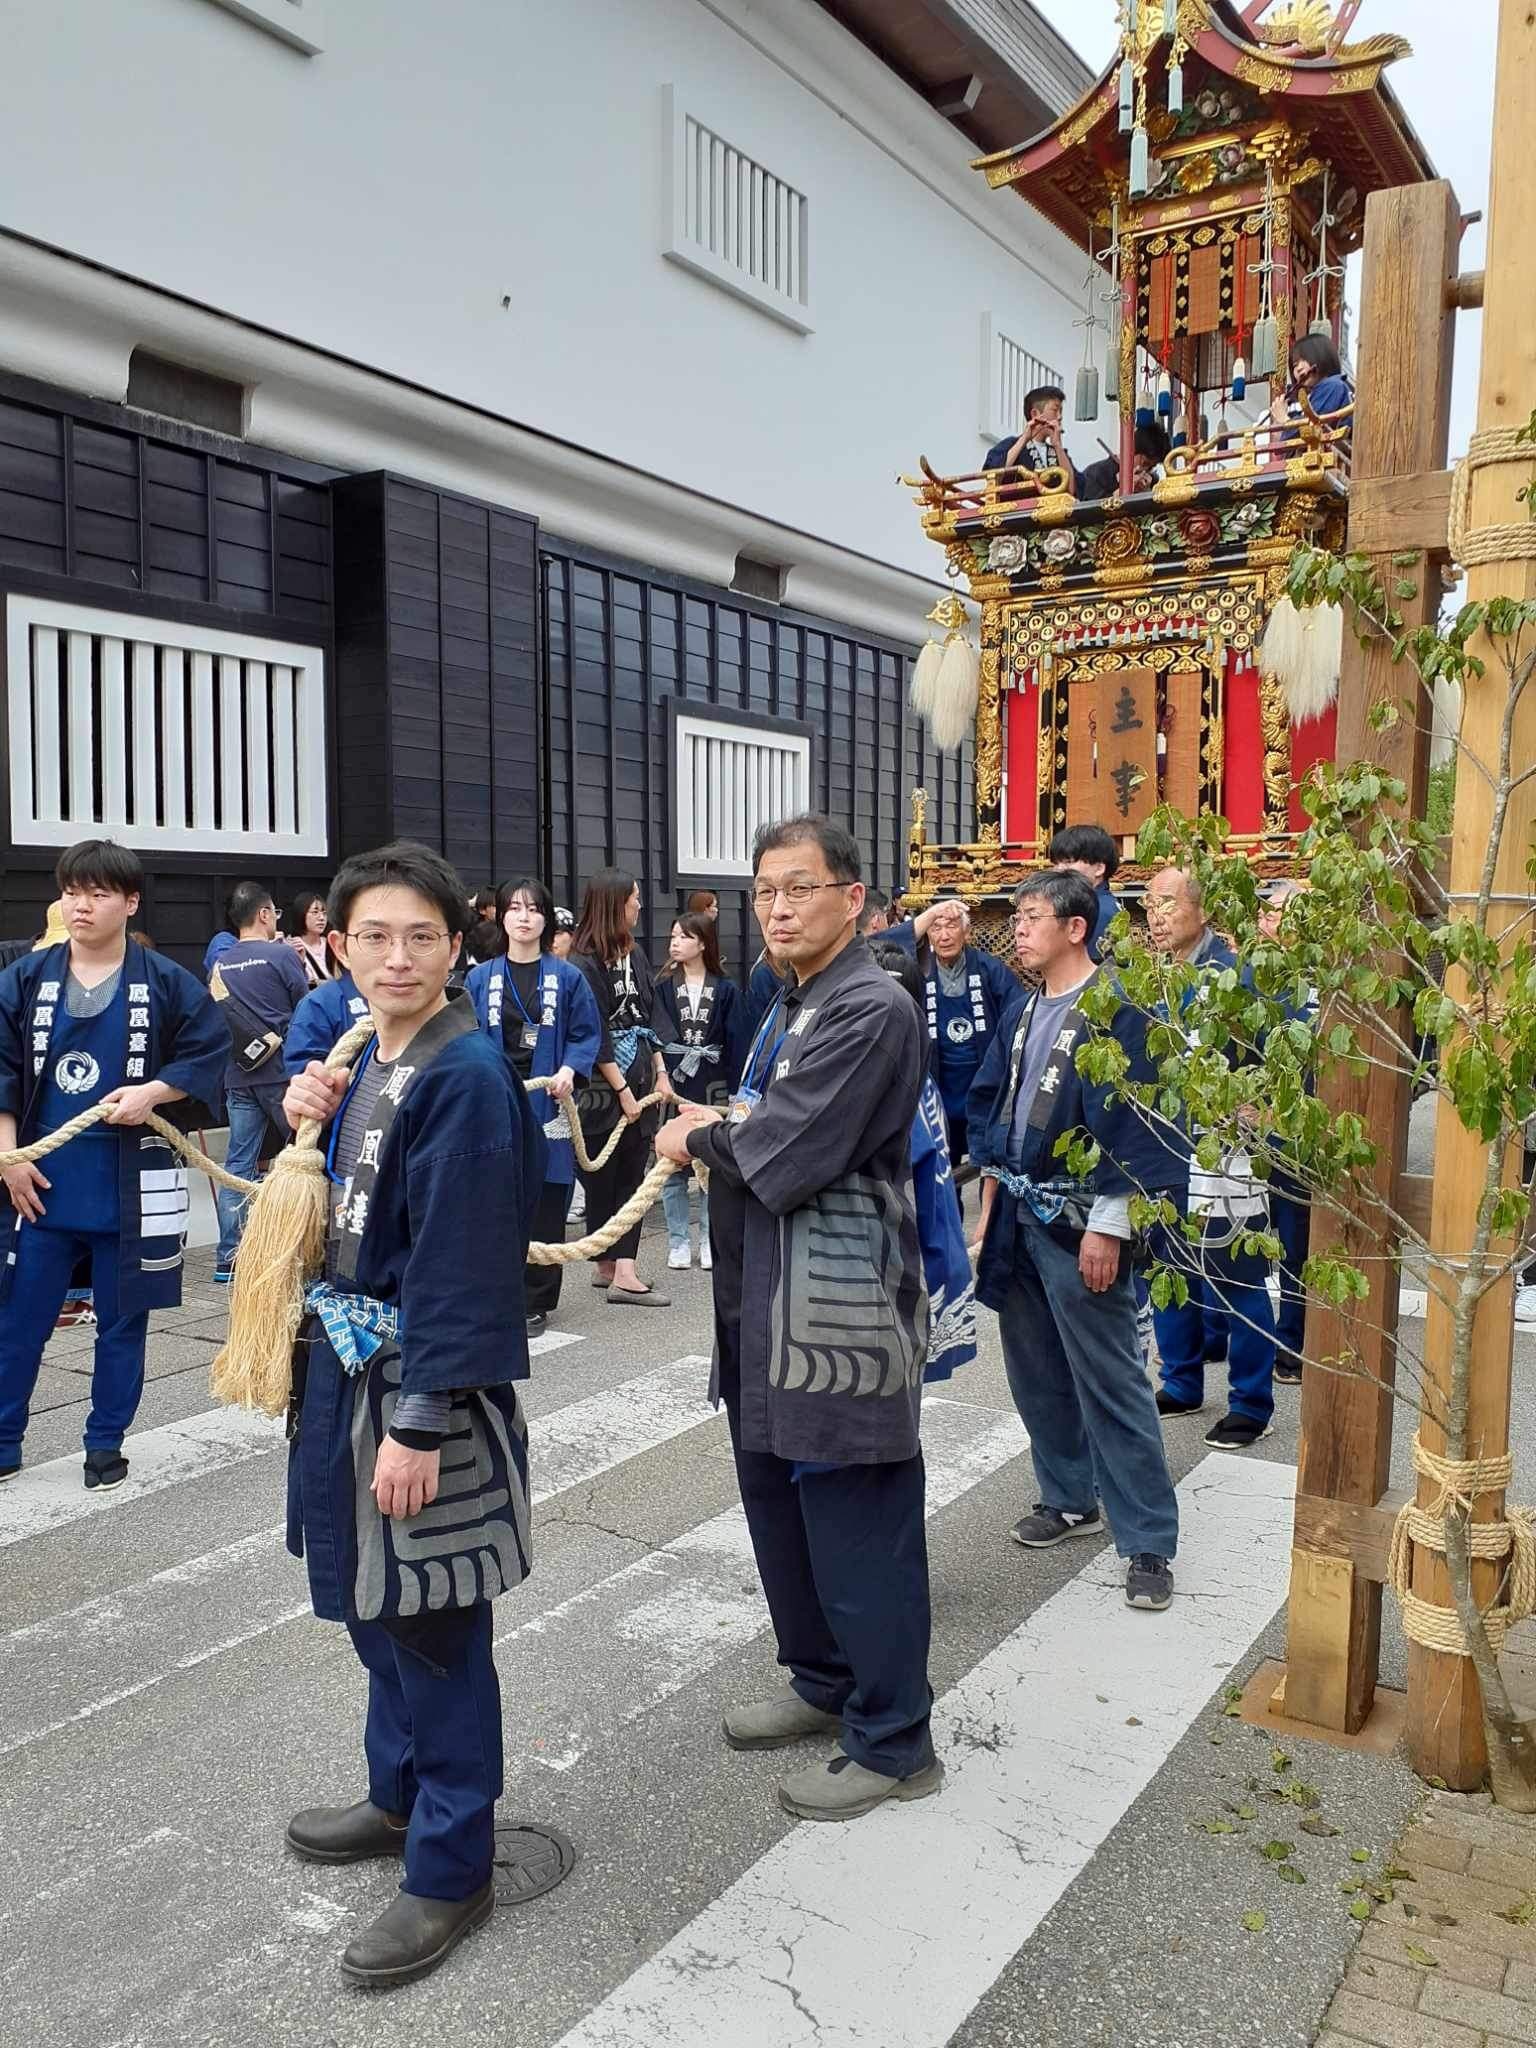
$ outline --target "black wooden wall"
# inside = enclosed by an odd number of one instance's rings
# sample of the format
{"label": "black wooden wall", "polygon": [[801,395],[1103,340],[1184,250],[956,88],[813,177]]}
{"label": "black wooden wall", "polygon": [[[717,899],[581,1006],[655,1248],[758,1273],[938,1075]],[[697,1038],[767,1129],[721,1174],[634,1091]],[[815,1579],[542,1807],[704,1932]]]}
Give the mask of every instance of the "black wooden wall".
{"label": "black wooden wall", "polygon": [[536,525],[523,516],[378,472],[334,483],[339,845],[350,850],[404,835],[443,849],[473,890],[540,863]]}
{"label": "black wooden wall", "polygon": [[[663,959],[672,918],[687,896],[671,879],[665,700],[673,695],[808,723],[814,728],[819,807],[851,827],[865,852],[867,881],[888,890],[905,872],[911,789],[920,782],[930,791],[929,835],[951,841],[971,837],[974,808],[970,741],[959,755],[938,755],[908,703],[911,650],[619,560],[546,536],[541,537],[548,806],[546,870],[558,900],[577,908],[581,877],[604,865],[626,865],[640,880],[644,907],[640,941],[654,961]],[[742,887],[721,885],[722,945],[733,971],[750,968],[760,943]]]}
{"label": "black wooden wall", "polygon": [[[78,603],[314,642],[331,651],[331,500],[329,472],[291,458],[14,378],[0,378],[0,613],[6,590],[22,590]],[[140,921],[157,943],[188,965],[200,959],[232,883],[254,872],[280,899],[326,878],[325,865],[308,861],[244,863],[235,854],[152,855]],[[0,937],[23,937],[38,932],[53,890],[54,850],[10,845],[8,776],[0,773]]]}

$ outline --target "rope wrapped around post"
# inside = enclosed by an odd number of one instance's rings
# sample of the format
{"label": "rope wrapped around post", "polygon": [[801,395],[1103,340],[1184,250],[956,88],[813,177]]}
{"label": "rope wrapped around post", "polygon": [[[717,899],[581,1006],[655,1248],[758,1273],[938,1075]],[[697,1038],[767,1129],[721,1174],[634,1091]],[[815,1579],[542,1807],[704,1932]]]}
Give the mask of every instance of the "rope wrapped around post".
{"label": "rope wrapped around post", "polygon": [[[1416,1433],[1411,1446],[1415,1471],[1435,1482],[1439,1490],[1429,1508],[1406,1502],[1395,1520],[1388,1558],[1388,1582],[1401,1604],[1405,1635],[1425,1648],[1460,1657],[1470,1654],[1465,1632],[1456,1610],[1424,1601],[1411,1591],[1414,1545],[1444,1554],[1446,1521],[1452,1513],[1467,1517],[1478,1494],[1506,1489],[1513,1477],[1514,1463],[1510,1455],[1463,1461],[1449,1460],[1425,1449]],[[1498,1653],[1510,1628],[1536,1611],[1536,1515],[1527,1508],[1507,1508],[1504,1521],[1467,1524],[1468,1547],[1472,1556],[1495,1562],[1509,1556],[1505,1601],[1482,1611],[1491,1648]]]}
{"label": "rope wrapped around post", "polygon": [[1480,469],[1503,464],[1523,464],[1536,468],[1536,449],[1522,428],[1507,426],[1483,430],[1472,435],[1466,454],[1454,470],[1448,526],[1448,551],[1463,569],[1536,559],[1536,523],[1529,519],[1472,529],[1470,523],[1472,481]]}

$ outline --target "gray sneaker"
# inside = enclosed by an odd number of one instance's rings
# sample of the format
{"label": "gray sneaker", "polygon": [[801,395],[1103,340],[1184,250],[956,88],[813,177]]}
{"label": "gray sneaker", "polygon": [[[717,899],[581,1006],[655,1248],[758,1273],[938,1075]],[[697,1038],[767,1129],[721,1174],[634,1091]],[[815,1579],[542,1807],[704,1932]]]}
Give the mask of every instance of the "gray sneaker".
{"label": "gray sneaker", "polygon": [[812,1707],[789,1687],[772,1698],[732,1709],[723,1719],[722,1726],[727,1745],[739,1751],[775,1749],[816,1737],[836,1734],[841,1728],[841,1717]]}
{"label": "gray sneaker", "polygon": [[1125,1595],[1127,1606],[1154,1611],[1161,1611],[1169,1606],[1173,1593],[1173,1576],[1167,1558],[1154,1554],[1138,1554],[1128,1561]]}
{"label": "gray sneaker", "polygon": [[1014,1525],[1010,1533],[1014,1541],[1026,1547],[1039,1548],[1051,1547],[1069,1538],[1079,1536],[1096,1536],[1102,1532],[1102,1519],[1097,1507],[1085,1513],[1059,1510],[1038,1503],[1031,1513]]}
{"label": "gray sneaker", "polygon": [[940,1791],[945,1771],[937,1758],[924,1769],[906,1778],[898,1779],[872,1771],[840,1752],[791,1776],[779,1785],[779,1800],[784,1809],[799,1818],[822,1821],[844,1821],[863,1816],[889,1800],[915,1801]]}

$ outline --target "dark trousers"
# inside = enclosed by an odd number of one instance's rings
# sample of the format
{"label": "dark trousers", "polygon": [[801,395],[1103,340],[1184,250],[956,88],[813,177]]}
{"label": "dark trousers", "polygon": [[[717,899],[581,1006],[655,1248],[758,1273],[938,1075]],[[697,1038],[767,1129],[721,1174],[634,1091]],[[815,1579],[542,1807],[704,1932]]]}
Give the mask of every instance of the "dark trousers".
{"label": "dark trousers", "polygon": [[[572,1184],[546,1182],[540,1194],[531,1229],[532,1239],[537,1242],[559,1244],[565,1242],[566,1220],[572,1196]],[[530,1262],[525,1269],[525,1305],[527,1315],[552,1314],[558,1305],[564,1268],[559,1265],[536,1265]]]}
{"label": "dark trousers", "polygon": [[760,1577],[778,1642],[778,1662],[791,1672],[792,1687],[808,1704],[843,1717],[843,1748],[856,1762],[883,1775],[904,1779],[927,1767],[933,1756],[929,1726],[933,1695],[926,1675],[931,1631],[924,1503],[925,1477],[921,1453],[899,1463],[802,1470],[781,1458],[740,1448],[735,1393],[726,1391],[739,1484]]}
{"label": "dark trousers", "polygon": [[1230,1411],[1266,1425],[1273,1414],[1273,1370],[1276,1350],[1274,1315],[1267,1288],[1268,1263],[1256,1254],[1235,1252],[1231,1223],[1225,1219],[1207,1224],[1203,1240],[1196,1246],[1175,1232],[1167,1234],[1162,1256],[1186,1275],[1189,1296],[1185,1306],[1153,1310],[1163,1390],[1181,1403],[1203,1400],[1208,1314],[1213,1310],[1226,1317]]}
{"label": "dark trousers", "polygon": [[389,1813],[409,1816],[403,1890],[418,1897],[458,1901],[474,1895],[491,1879],[495,1806],[503,1785],[501,1700],[492,1650],[492,1606],[484,1602],[400,1621],[346,1622],[353,1645],[370,1678],[365,1743],[370,1801]]}
{"label": "dark trousers", "polygon": [[[654,1119],[646,1117],[624,1127],[620,1141],[606,1165],[594,1171],[583,1171],[581,1178],[587,1197],[585,1224],[586,1233],[590,1235],[610,1219],[630,1199],[642,1181],[650,1163]],[[604,1263],[637,1257],[642,1226],[638,1221],[603,1256]],[[590,1138],[589,1149],[601,1148]]]}
{"label": "dark trousers", "polygon": [[12,1238],[16,1260],[8,1303],[0,1311],[0,1466],[17,1463],[43,1353],[71,1284],[77,1261],[88,1257],[97,1319],[91,1392],[92,1402],[83,1433],[86,1451],[117,1450],[133,1420],[143,1392],[148,1312],[119,1314],[119,1236],[46,1228],[23,1222]]}
{"label": "dark trousers", "polygon": [[1272,1223],[1283,1247],[1279,1270],[1280,1297],[1276,1321],[1276,1340],[1278,1353],[1299,1360],[1303,1351],[1306,1305],[1300,1274],[1310,1248],[1310,1204],[1298,1189],[1295,1199],[1285,1189],[1286,1185],[1277,1178],[1271,1185]]}
{"label": "dark trousers", "polygon": [[1014,1403],[1027,1429],[1042,1505],[1064,1512],[1086,1513],[1102,1502],[1120,1556],[1175,1556],[1178,1537],[1178,1505],[1137,1331],[1136,1299],[1127,1246],[1115,1281],[1100,1294],[1088,1290],[1078,1269],[1079,1247],[1038,1221],[1021,1202],[1014,1244],[1014,1267],[999,1323],[1005,1367]]}

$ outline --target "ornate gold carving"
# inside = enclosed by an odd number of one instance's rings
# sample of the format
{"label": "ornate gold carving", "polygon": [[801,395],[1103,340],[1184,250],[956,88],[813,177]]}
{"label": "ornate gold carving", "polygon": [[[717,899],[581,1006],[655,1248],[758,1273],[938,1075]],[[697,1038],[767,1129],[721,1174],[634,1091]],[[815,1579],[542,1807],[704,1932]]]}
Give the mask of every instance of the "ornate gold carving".
{"label": "ornate gold carving", "polygon": [[1058,137],[1063,153],[1076,148],[1094,128],[1115,99],[1114,88],[1095,90],[1079,110],[1068,116],[1058,132]]}
{"label": "ornate gold carving", "polygon": [[1261,672],[1259,694],[1261,731],[1264,747],[1263,770],[1266,804],[1266,826],[1269,831],[1285,831],[1288,825],[1290,788],[1290,724],[1283,689],[1277,678]]}
{"label": "ornate gold carving", "polygon": [[1151,563],[1134,562],[1129,564],[1100,567],[1094,572],[1094,582],[1104,588],[1133,588],[1146,585],[1153,580],[1154,571]]}
{"label": "ornate gold carving", "polygon": [[1330,81],[1329,91],[1331,95],[1349,95],[1373,90],[1379,81],[1382,68],[1380,64],[1358,66],[1337,72]]}
{"label": "ornate gold carving", "polygon": [[1243,55],[1236,60],[1234,70],[1237,77],[1263,94],[1284,93],[1290,89],[1294,74],[1290,67],[1257,56]]}
{"label": "ornate gold carving", "polygon": [[1154,483],[1151,494],[1154,502],[1160,505],[1175,507],[1186,506],[1195,502],[1199,495],[1198,484],[1192,474],[1174,474],[1165,476]]}
{"label": "ornate gold carving", "polygon": [[1050,527],[1067,524],[1078,502],[1068,491],[1057,491],[1042,494],[1036,502],[1031,517],[1035,525]]}
{"label": "ornate gold carving", "polygon": [[1283,48],[1294,46],[1313,56],[1323,52],[1334,23],[1333,11],[1327,0],[1285,0],[1285,4],[1258,27],[1257,33],[1262,41]]}

